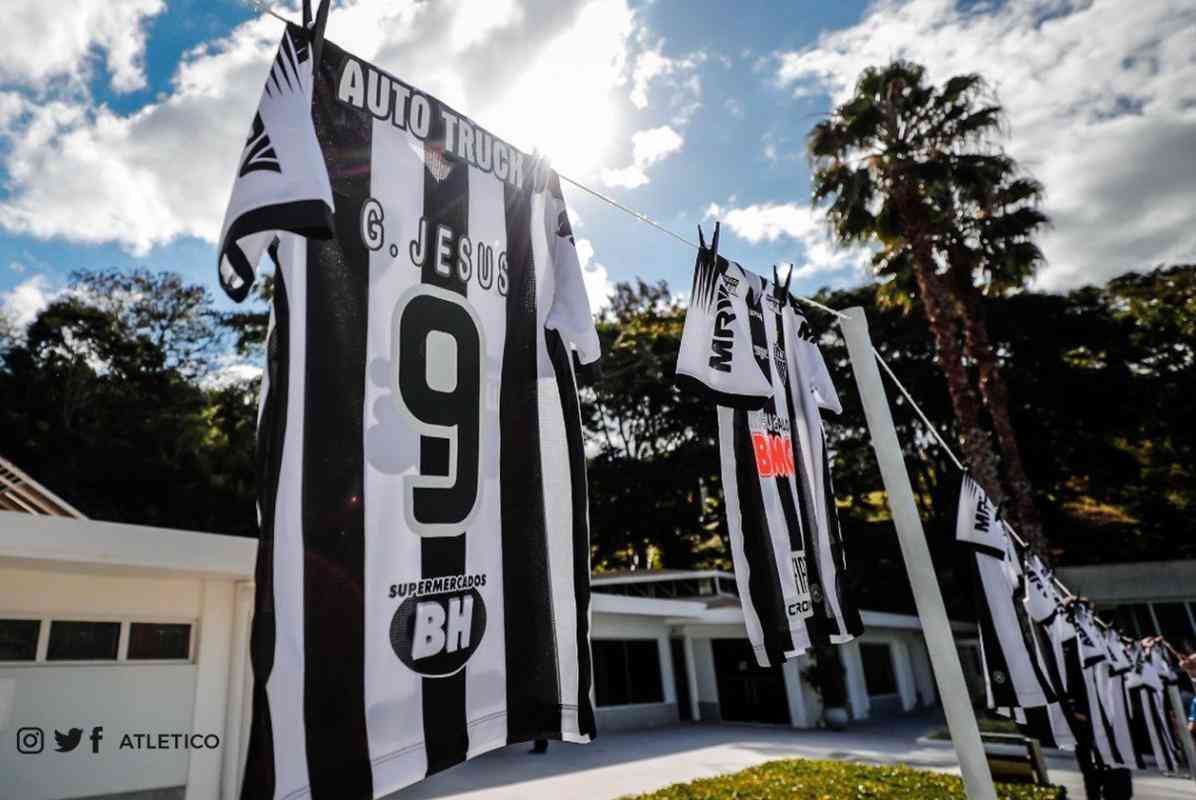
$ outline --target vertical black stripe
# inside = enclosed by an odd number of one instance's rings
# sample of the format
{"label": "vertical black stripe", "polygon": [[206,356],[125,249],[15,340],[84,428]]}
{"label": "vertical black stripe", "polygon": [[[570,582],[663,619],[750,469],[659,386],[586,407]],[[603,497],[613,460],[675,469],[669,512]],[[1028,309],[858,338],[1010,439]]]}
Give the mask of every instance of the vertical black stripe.
{"label": "vertical black stripe", "polygon": [[[796,428],[799,418],[795,413],[792,383],[794,376],[790,374],[788,362],[788,344],[784,331],[784,306],[777,302],[781,311],[772,314],[776,348],[769,354],[785,361],[783,370],[771,364],[775,397],[769,399],[766,408],[776,415],[776,387],[783,389],[781,409],[788,422],[788,433],[793,454],[796,473],[793,477],[777,476],[776,482],[786,524],[791,550],[803,552],[806,572],[806,592],[810,593],[813,615],[805,620],[812,644],[830,642],[822,603],[813,602],[813,597],[819,595],[815,588],[820,585],[817,539],[813,517],[804,513],[811,500],[808,496],[814,488],[802,482],[807,476],[800,450],[800,439]],[[799,494],[796,500],[793,495],[794,486]],[[799,516],[799,505],[803,513]]]}
{"label": "vertical black stripe", "polygon": [[550,330],[547,334],[548,353],[552,361],[561,403],[569,460],[571,483],[573,531],[573,584],[576,603],[576,625],[578,676],[578,691],[577,704],[579,733],[593,737],[596,733],[594,711],[590,701],[592,670],[589,636],[590,574],[590,543],[588,519],[588,502],[585,460],[578,403],[570,353],[557,332]]}
{"label": "vertical black stripe", "polygon": [[255,571],[255,606],[251,632],[250,651],[253,676],[252,717],[241,797],[245,800],[274,797],[276,784],[273,729],[266,687],[272,669],[276,639],[273,572],[273,557],[277,495],[285,439],[290,359],[290,313],[285,280],[275,243],[268,250],[275,263],[274,326],[267,341],[267,372],[268,386],[257,436],[257,464],[261,526]]}
{"label": "vertical black stripe", "polygon": [[778,567],[771,541],[748,419],[748,411],[733,410],[732,443],[741,516],[741,537],[744,554],[749,566],[748,588],[750,599],[760,621],[763,637],[763,644],[770,664],[775,666],[784,662],[784,652],[794,650],[779,578]]}
{"label": "vertical black stripe", "polygon": [[830,455],[824,427],[820,419],[819,432],[821,437],[823,457],[824,485],[826,492],[826,509],[831,551],[831,560],[836,571],[833,577],[841,618],[835,621],[841,628],[838,632],[843,635],[858,636],[862,634],[864,629],[860,612],[851,595],[847,580],[847,562],[844,542],[835,497],[835,493],[830,464]]}
{"label": "vertical black stripe", "polygon": [[304,551],[305,687],[305,731],[311,792],[315,800],[372,797],[364,694],[365,614],[364,584],[363,427],[364,377],[366,368],[369,254],[361,240],[358,222],[362,205],[370,192],[372,116],[335,102],[336,72],[330,47],[320,65],[316,87],[315,118],[336,199],[335,240],[308,242],[305,391],[302,505]]}
{"label": "vertical black stripe", "polygon": [[[449,276],[437,271],[436,236],[442,225],[449,230],[454,255],[459,237],[468,235],[469,201],[469,164],[448,157],[449,172],[438,179],[427,164],[423,173],[424,196],[423,213],[426,224],[426,256],[421,273],[421,281],[465,296],[467,290],[453,266],[456,260],[449,258]],[[425,745],[427,756],[427,774],[436,773],[465,760],[469,745],[466,703],[466,667],[450,677],[422,678],[422,699]],[[465,574],[467,531],[462,531],[461,535],[449,537],[425,537],[421,544],[421,572],[424,579]],[[419,463],[421,475],[448,475],[450,455],[448,439],[421,436]],[[443,130],[442,120],[435,125],[434,130]],[[464,457],[477,458],[477,454],[460,454]]]}
{"label": "vertical black stripe", "polygon": [[528,192],[504,185],[508,267],[507,314],[500,397],[500,480],[508,722],[508,743],[513,743],[539,737],[560,738],[561,704],[547,546],[537,389],[537,338],[542,335],[537,319],[535,266],[531,246],[531,207]]}

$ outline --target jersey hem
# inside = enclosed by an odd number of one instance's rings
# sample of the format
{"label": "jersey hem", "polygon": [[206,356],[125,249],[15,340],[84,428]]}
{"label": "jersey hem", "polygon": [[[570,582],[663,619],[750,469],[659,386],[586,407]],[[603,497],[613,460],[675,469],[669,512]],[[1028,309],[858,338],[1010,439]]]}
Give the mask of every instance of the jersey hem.
{"label": "jersey hem", "polygon": [[763,409],[769,396],[743,395],[722,392],[712,388],[695,376],[678,370],[673,382],[681,389],[692,392],[717,405],[735,409],[752,411]]}
{"label": "jersey hem", "polygon": [[[575,733],[571,731],[549,731],[539,735],[534,734],[513,739],[505,737],[488,739],[479,744],[471,742],[466,759],[452,764],[449,768],[458,766],[486,753],[509,746],[533,741],[538,738],[586,745],[594,740],[596,734]],[[411,744],[377,757],[370,759],[371,773],[376,768],[426,747],[426,739]],[[409,778],[401,778],[397,785],[374,787],[374,797],[382,797],[411,786],[429,777],[426,768],[417,773],[413,771]],[[312,797],[310,783],[280,796],[280,800],[308,800]],[[480,717],[466,724],[466,728],[470,729],[484,725],[489,725],[499,719],[507,720],[508,714],[503,712]],[[577,706],[563,704],[556,707],[563,711],[577,711]]]}

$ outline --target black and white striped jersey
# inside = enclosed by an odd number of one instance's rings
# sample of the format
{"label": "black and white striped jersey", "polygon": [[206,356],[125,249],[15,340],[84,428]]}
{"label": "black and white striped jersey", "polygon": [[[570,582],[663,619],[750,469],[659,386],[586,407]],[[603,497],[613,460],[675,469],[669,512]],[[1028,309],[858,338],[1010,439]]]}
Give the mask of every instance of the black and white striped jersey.
{"label": "black and white striped jersey", "polygon": [[1013,543],[990,500],[976,481],[965,473],[962,480],[957,522],[957,540],[967,551],[969,565],[973,573],[973,585],[989,708],[1042,708],[1055,700],[1054,688],[1038,658],[1029,619],[1022,601],[1025,591],[1020,559],[1016,554]]}
{"label": "black and white striped jersey", "polygon": [[1025,715],[1030,733],[1046,746],[1073,749],[1076,743],[1073,728],[1061,705],[1066,687],[1060,627],[1063,623],[1062,600],[1054,584],[1051,572],[1036,554],[1027,551],[1022,554],[1022,605],[1030,624],[1031,644],[1034,650],[1033,656],[1053,690],[1056,699],[1043,709],[1029,711]]}
{"label": "black and white striped jersey", "polygon": [[305,29],[291,25],[284,34],[235,183],[220,248],[221,278],[234,297],[247,293],[261,250],[269,245],[278,267],[258,430],[261,536],[251,651],[255,681],[249,752],[242,795],[245,799],[379,797],[488,750],[537,737],[586,743],[595,733],[589,636],[589,540],[586,477],[573,363],[596,363],[599,347],[559,183],[554,172],[434,99],[327,42],[314,71]]}
{"label": "black and white striped jersey", "polygon": [[821,409],[840,413],[839,401],[811,328],[785,290],[717,255],[716,246],[700,249],[677,369],[683,385],[696,386],[717,405],[721,467],[733,561],[749,639],[761,666],[774,665],[806,651],[811,644],[848,642],[863,631],[859,613],[844,591],[846,563],[830,474]]}
{"label": "black and white striped jersey", "polygon": [[1156,645],[1148,649],[1138,646],[1133,651],[1133,667],[1126,675],[1125,683],[1133,726],[1137,728],[1138,735],[1135,739],[1135,763],[1140,768],[1147,767],[1145,757],[1152,756],[1158,769],[1174,771],[1181,760],[1181,747],[1169,723],[1168,715],[1167,686],[1174,683],[1177,677],[1170,666],[1162,645]]}

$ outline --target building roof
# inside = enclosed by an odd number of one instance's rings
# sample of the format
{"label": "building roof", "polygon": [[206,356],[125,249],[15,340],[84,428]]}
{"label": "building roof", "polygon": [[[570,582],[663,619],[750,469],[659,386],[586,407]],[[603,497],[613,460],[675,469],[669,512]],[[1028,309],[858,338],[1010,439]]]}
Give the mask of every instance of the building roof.
{"label": "building roof", "polygon": [[1171,561],[1155,561],[1064,567],[1056,569],[1057,577],[1073,592],[1097,603],[1116,604],[1138,602],[1196,600],[1196,560],[1175,560]]}
{"label": "building roof", "polygon": [[719,577],[734,579],[733,573],[717,570],[656,569],[647,569],[643,570],[615,570],[592,573],[591,583],[595,585],[604,585],[626,583],[656,581],[673,581],[686,580],[709,577]]}
{"label": "building roof", "polygon": [[86,519],[84,515],[68,503],[7,460],[0,456],[0,511],[9,511],[28,514]]}

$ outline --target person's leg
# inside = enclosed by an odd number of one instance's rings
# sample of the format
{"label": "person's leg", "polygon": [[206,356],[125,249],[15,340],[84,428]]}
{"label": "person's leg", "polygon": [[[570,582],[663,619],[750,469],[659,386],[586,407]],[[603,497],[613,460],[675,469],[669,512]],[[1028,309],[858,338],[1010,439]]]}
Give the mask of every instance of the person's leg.
{"label": "person's leg", "polygon": [[1085,793],[1087,800],[1103,800],[1103,793],[1102,788],[1103,778],[1102,771],[1097,763],[1095,752],[1087,741],[1079,740],[1076,746],[1075,752],[1077,763],[1082,774],[1085,788]]}
{"label": "person's leg", "polygon": [[1133,797],[1132,780],[1132,772],[1127,768],[1110,769],[1105,772],[1104,791],[1104,800],[1129,800]]}
{"label": "person's leg", "polygon": [[547,752],[548,746],[548,739],[535,739],[533,748],[530,752],[534,754],[543,754]]}

